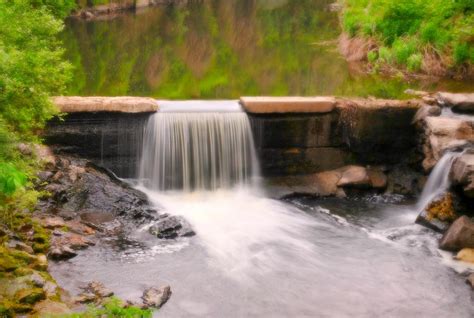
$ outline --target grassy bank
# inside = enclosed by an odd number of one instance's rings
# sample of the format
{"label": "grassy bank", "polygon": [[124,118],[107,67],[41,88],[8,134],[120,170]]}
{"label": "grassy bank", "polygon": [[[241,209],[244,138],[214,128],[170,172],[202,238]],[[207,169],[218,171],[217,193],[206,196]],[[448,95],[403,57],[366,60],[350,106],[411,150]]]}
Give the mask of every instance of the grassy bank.
{"label": "grassy bank", "polygon": [[343,29],[353,38],[362,38],[372,45],[366,45],[365,58],[375,70],[402,70],[414,73],[422,73],[441,76],[451,75],[462,77],[468,77],[473,75],[474,56],[474,2],[470,0],[434,0],[430,1],[418,0],[344,0],[342,16]]}

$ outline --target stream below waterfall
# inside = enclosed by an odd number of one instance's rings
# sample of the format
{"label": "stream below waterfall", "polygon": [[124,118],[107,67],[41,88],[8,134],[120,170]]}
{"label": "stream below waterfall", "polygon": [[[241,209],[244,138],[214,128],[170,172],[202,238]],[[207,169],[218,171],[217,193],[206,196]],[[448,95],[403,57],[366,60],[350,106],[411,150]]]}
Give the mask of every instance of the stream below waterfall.
{"label": "stream below waterfall", "polygon": [[100,280],[121,298],[138,300],[144,288],[168,284],[172,285],[173,295],[168,303],[156,315],[160,317],[424,317],[473,317],[474,305],[469,299],[471,292],[464,287],[463,278],[444,264],[437,251],[437,234],[413,223],[417,214],[411,202],[407,202],[398,197],[364,197],[357,199],[319,199],[301,198],[286,202],[268,199],[247,189],[235,189],[231,191],[206,192],[186,194],[147,192],[153,202],[166,212],[184,216],[191,224],[198,235],[191,238],[181,238],[171,243],[157,240],[143,228],[125,238],[112,238],[80,253],[77,257],[66,262],[52,264],[52,272],[60,285],[73,293],[78,292],[78,286],[90,280]]}
{"label": "stream below waterfall", "polygon": [[[107,238],[68,261],[50,264],[50,269],[58,283],[73,294],[79,293],[79,286],[91,280],[101,281],[123,299],[138,300],[145,288],[170,284],[174,295],[155,315],[161,317],[450,317],[474,317],[474,304],[471,291],[464,286],[464,279],[449,266],[450,260],[443,257],[437,249],[438,234],[414,223],[419,210],[415,202],[398,195],[371,195],[357,197],[320,199],[301,197],[288,200],[273,200],[259,184],[258,165],[248,119],[235,101],[203,103],[195,102],[172,102],[150,118],[146,128],[138,179],[134,180],[137,188],[147,194],[151,203],[159,212],[183,217],[192,227],[197,236],[166,240],[160,240],[149,234],[147,224],[121,236]],[[437,168],[428,185],[442,189],[445,174]],[[450,157],[440,161],[449,165]]]}

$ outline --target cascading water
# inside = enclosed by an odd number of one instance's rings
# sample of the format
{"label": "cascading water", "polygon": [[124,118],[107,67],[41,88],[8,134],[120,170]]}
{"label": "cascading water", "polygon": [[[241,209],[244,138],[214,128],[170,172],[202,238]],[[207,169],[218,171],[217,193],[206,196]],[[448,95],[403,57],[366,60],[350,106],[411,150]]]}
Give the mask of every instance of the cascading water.
{"label": "cascading water", "polygon": [[455,152],[446,152],[443,156],[438,162],[431,173],[428,179],[420,197],[417,204],[417,210],[420,211],[424,210],[429,203],[434,199],[442,194],[448,190],[450,186],[449,175],[452,165],[455,159],[459,157],[463,153]]}
{"label": "cascading water", "polygon": [[139,176],[147,188],[154,190],[214,190],[242,184],[250,184],[258,174],[258,166],[250,124],[247,115],[242,111],[238,101],[224,101],[206,102],[194,101],[192,102],[160,102],[160,111],[149,119],[145,129],[142,153],[140,163]]}

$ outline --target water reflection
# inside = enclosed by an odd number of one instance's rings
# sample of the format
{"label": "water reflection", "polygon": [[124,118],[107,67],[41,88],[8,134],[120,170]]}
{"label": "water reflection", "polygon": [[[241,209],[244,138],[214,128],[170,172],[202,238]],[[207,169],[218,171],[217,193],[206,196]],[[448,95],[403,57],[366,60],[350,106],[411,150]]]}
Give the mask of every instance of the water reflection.
{"label": "water reflection", "polygon": [[326,10],[332,0],[213,0],[177,6],[162,6],[120,16],[114,19],[95,21],[69,20],[63,35],[68,57],[75,66],[75,77],[70,89],[70,94],[93,95],[138,95],[180,99],[201,98],[236,98],[243,95],[305,95],[328,94],[351,95],[372,95],[386,97],[398,96],[409,85],[398,80],[381,80],[374,76],[360,77],[352,75],[346,62],[339,56],[336,46],[336,40],[340,32],[337,14]]}

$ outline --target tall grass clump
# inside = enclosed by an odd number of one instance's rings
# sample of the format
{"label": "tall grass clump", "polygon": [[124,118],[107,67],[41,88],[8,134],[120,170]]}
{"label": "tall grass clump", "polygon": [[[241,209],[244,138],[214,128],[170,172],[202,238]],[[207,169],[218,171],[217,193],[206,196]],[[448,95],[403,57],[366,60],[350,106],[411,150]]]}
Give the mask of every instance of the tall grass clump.
{"label": "tall grass clump", "polygon": [[378,48],[372,51],[369,62],[387,64],[396,68],[406,69],[410,71],[418,71],[422,70],[429,73],[431,68],[435,68],[433,64],[436,60],[437,67],[447,71],[451,69],[462,70],[471,69],[474,64],[474,0],[433,0],[429,1],[421,0],[345,0],[342,21],[344,30],[352,37],[369,37],[377,42]]}

